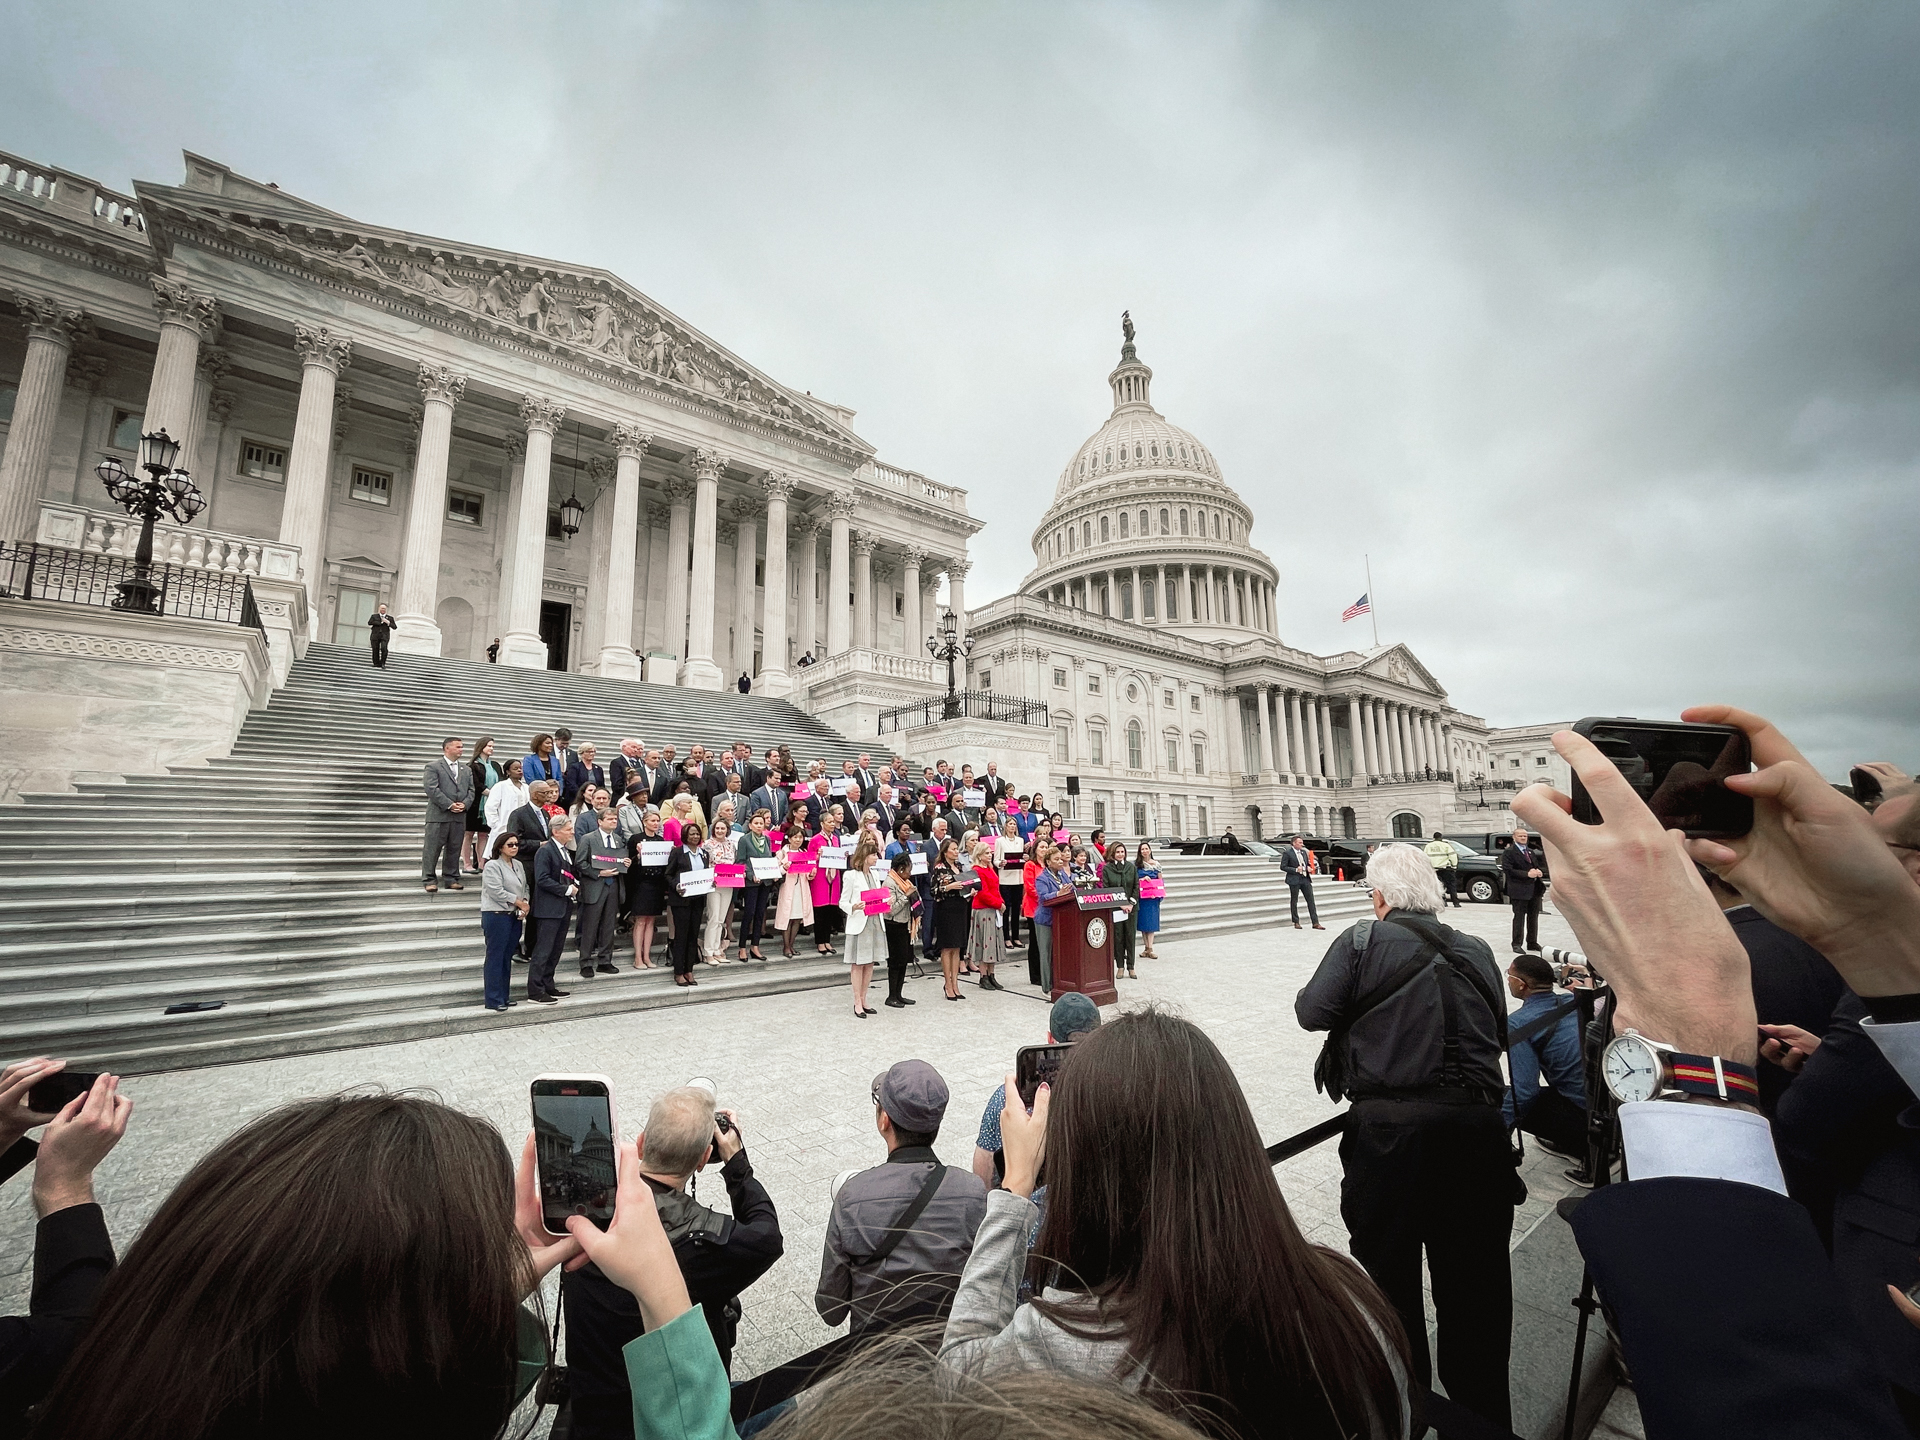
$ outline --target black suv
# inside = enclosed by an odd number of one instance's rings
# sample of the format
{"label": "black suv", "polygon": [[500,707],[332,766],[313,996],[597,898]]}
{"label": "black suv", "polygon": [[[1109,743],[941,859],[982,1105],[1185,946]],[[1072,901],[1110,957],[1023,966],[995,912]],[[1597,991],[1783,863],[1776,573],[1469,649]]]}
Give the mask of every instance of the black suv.
{"label": "black suv", "polygon": [[[1504,879],[1499,856],[1477,853],[1467,844],[1454,837],[1446,837],[1459,857],[1456,878],[1457,890],[1468,899],[1480,903],[1496,903],[1504,899]],[[1363,837],[1355,839],[1337,839],[1326,842],[1320,861],[1323,872],[1335,874],[1344,873],[1349,880],[1364,878],[1368,847],[1394,843],[1409,844],[1420,849],[1426,842],[1414,837]]]}

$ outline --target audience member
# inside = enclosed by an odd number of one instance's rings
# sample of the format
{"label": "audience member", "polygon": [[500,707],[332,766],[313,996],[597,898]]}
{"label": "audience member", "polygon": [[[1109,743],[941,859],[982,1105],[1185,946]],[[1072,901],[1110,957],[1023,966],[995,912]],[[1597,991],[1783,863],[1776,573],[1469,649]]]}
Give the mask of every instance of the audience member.
{"label": "audience member", "polygon": [[[1139,933],[1142,958],[1158,959],[1153,944],[1161,925],[1161,898],[1140,898],[1135,922]],[[1142,840],[1136,852],[1135,863],[1137,880],[1161,880],[1164,876],[1157,864],[1150,844]]]}
{"label": "audience member", "polygon": [[523,779],[530,785],[537,781],[549,781],[555,784],[557,795],[563,782],[560,763],[555,754],[554,736],[543,732],[533,737],[529,745],[529,752],[521,759]]}
{"label": "audience member", "polygon": [[484,1003],[489,1010],[502,1013],[516,1003],[510,995],[511,960],[519,944],[524,921],[530,910],[529,885],[524,867],[519,858],[521,843],[516,835],[504,831],[495,837],[489,858],[482,872],[481,924],[486,945],[484,976]]}
{"label": "audience member", "polygon": [[814,934],[817,952],[823,956],[835,955],[831,940],[838,932],[844,916],[839,904],[844,870],[824,867],[820,859],[822,851],[844,852],[841,831],[841,812],[837,805],[820,811],[820,830],[808,840],[806,849],[816,863],[810,882]]}
{"label": "audience member", "polygon": [[[1584,1163],[1587,1116],[1583,1057],[1578,1009],[1554,994],[1554,970],[1540,955],[1516,954],[1505,971],[1508,991],[1523,1003],[1507,1017],[1510,1037],[1507,1050],[1510,1084],[1502,1100],[1502,1114],[1508,1129],[1522,1128],[1551,1153]],[[1566,1172],[1580,1183],[1593,1183],[1583,1170]],[[1546,1028],[1527,1034],[1544,1022]]]}
{"label": "audience member", "polygon": [[[1000,1117],[1005,1106],[1007,1089],[1004,1083],[996,1087],[984,1108],[972,1159],[972,1169],[990,1189],[998,1185],[1004,1170]],[[1068,992],[1052,1003],[1045,1044],[1074,1044],[1101,1026],[1101,1016],[1093,1001],[1082,992]]]}
{"label": "audience member", "polygon": [[529,791],[522,778],[522,762],[518,759],[509,759],[501,769],[501,777],[488,790],[485,799],[486,830],[494,836],[506,829],[508,819],[514,812],[529,803]]}
{"label": "audience member", "polygon": [[876,1013],[866,1005],[874,965],[885,956],[884,913],[869,915],[865,907],[865,893],[887,889],[887,874],[874,841],[863,835],[854,847],[843,875],[840,905],[844,915],[845,955],[852,992],[855,1017],[864,1019]]}
{"label": "audience member", "polygon": [[1047,847],[1037,853],[1038,867],[1033,883],[1034,909],[1031,917],[1034,924],[1035,952],[1029,963],[1036,970],[1035,981],[1043,991],[1052,992],[1053,916],[1052,901],[1059,896],[1071,892],[1072,886],[1067,874],[1068,854],[1064,848],[1056,845]]}
{"label": "audience member", "polygon": [[907,969],[913,958],[912,940],[914,920],[921,903],[918,889],[911,874],[912,857],[909,851],[889,846],[887,878],[889,904],[885,919],[885,932],[889,993],[885,1004],[890,1008],[901,1008],[918,1003],[903,994]]}
{"label": "audience member", "polygon": [[471,795],[465,812],[465,823],[459,867],[463,874],[479,874],[489,854],[488,833],[492,827],[487,803],[493,788],[504,775],[503,767],[493,758],[494,742],[492,737],[483,735],[475,743],[473,760],[468,764],[472,775]]}
{"label": "audience member", "polygon": [[711,886],[711,871],[704,847],[705,833],[698,820],[688,819],[680,827],[679,840],[669,857],[665,873],[667,902],[672,918],[671,959],[676,985],[684,987],[698,985],[692,973],[696,961],[699,938],[704,922],[708,894],[703,891],[687,894],[689,886]]}
{"label": "audience member", "polygon": [[[722,963],[727,939],[727,927],[737,889],[716,887],[706,898],[706,906],[701,936],[700,957],[704,964],[715,965]],[[739,838],[733,826],[731,804],[721,804],[719,817],[714,823],[706,845],[706,854],[710,865],[735,864]]]}
{"label": "audience member", "polygon": [[774,858],[773,842],[769,836],[770,812],[763,808],[754,811],[735,849],[735,861],[747,866],[746,883],[740,895],[737,943],[738,949],[737,959],[742,963],[766,959],[759,947],[777,882],[758,878],[754,872],[755,862],[766,863]]}
{"label": "audience member", "polygon": [[972,895],[969,931],[965,958],[969,969],[979,976],[978,988],[984,991],[1003,990],[995,975],[996,969],[1006,956],[1002,913],[1004,904],[994,846],[991,842],[977,842],[971,847],[970,857],[977,886]]}
{"label": "audience member", "polygon": [[985,1186],[972,1173],[942,1164],[933,1150],[949,1100],[948,1086],[934,1067],[921,1060],[902,1060],[874,1078],[871,1090],[876,1128],[888,1147],[887,1162],[849,1177],[837,1190],[828,1223],[815,1305],[824,1322],[834,1326],[851,1317],[854,1335],[946,1316],[986,1208]]}
{"label": "audience member", "polygon": [[1125,845],[1117,841],[1104,848],[1105,862],[1100,868],[1099,878],[1103,889],[1125,893],[1131,905],[1125,912],[1117,912],[1112,925],[1112,954],[1116,977],[1123,973],[1128,978],[1137,978],[1135,967],[1135,939],[1139,903],[1139,869],[1129,861]]}
{"label": "audience member", "polygon": [[[635,1147],[622,1146],[619,1204],[647,1192],[691,1303],[700,1308],[723,1369],[730,1366],[741,1310],[740,1296],[781,1258],[784,1242],[775,1205],[751,1168],[737,1114],[716,1109],[711,1091],[690,1084],[666,1092],[654,1101]],[[635,1417],[645,1397],[632,1387],[623,1352],[652,1325],[631,1291],[596,1263],[566,1272],[562,1279],[574,1440],[626,1440],[632,1434],[663,1435],[657,1420],[636,1428]],[[726,1215],[700,1204],[689,1191],[691,1180],[718,1159],[731,1213]],[[625,1155],[638,1149],[630,1166]]]}
{"label": "audience member", "polygon": [[976,880],[973,868],[961,859],[961,841],[950,835],[940,839],[938,853],[930,862],[929,872],[935,907],[935,939],[945,986],[945,998],[951,1001],[965,999],[959,984],[960,957],[968,942],[972,917],[972,895]]}
{"label": "audience member", "polygon": [[659,810],[649,807],[644,813],[640,832],[628,837],[627,852],[630,862],[626,880],[627,905],[630,918],[635,970],[652,969],[651,951],[659,920],[667,907],[667,863],[644,863],[642,847],[650,843],[664,843]]}
{"label": "audience member", "polygon": [[1340,1202],[1352,1253],[1397,1308],[1410,1345],[1414,1376],[1422,1386],[1432,1383],[1423,1298],[1422,1256],[1430,1273],[1439,1335],[1440,1377],[1450,1398],[1500,1426],[1510,1425],[1508,1366],[1512,1303],[1508,1255],[1518,1179],[1500,1108],[1505,1087],[1499,1063],[1507,1031],[1499,971],[1485,942],[1436,921],[1445,899],[1429,860],[1410,844],[1381,845],[1366,867],[1375,916],[1338,936],[1296,1001],[1297,1019],[1307,1031],[1331,1030],[1316,1077],[1333,1099],[1353,1099],[1340,1149],[1344,1175]]}
{"label": "audience member", "polygon": [[[552,1003],[570,993],[557,988],[553,978],[564,945],[575,898],[580,890],[572,853],[574,821],[563,813],[548,820],[549,838],[537,849],[532,869],[530,915],[534,933],[527,985],[527,998],[537,1003]],[[545,789],[554,789],[550,781]]]}
{"label": "audience member", "polygon": [[1314,870],[1312,853],[1300,834],[1291,836],[1291,845],[1282,851],[1280,861],[1289,888],[1290,918],[1294,929],[1302,928],[1299,918],[1299,903],[1302,897],[1306,899],[1312,928],[1318,930],[1326,928],[1318,921],[1317,903],[1312,880]]}
{"label": "audience member", "polygon": [[774,927],[781,933],[783,958],[794,958],[797,934],[802,925],[812,925],[814,918],[812,899],[812,877],[809,871],[793,869],[796,862],[810,857],[807,826],[804,816],[796,811],[789,818],[781,855],[783,874],[775,902]]}

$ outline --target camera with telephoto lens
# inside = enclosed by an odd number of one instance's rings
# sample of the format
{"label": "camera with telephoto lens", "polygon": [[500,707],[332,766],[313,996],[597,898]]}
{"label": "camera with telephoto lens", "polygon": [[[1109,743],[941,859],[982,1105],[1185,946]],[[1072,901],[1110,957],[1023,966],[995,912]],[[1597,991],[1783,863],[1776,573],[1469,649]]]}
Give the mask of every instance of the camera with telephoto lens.
{"label": "camera with telephoto lens", "polygon": [[1579,952],[1557,948],[1547,948],[1543,957],[1553,970],[1556,984],[1566,989],[1586,989],[1595,987],[1598,981],[1586,957]]}
{"label": "camera with telephoto lens", "polygon": [[[703,1090],[715,1099],[716,1103],[715,1125],[722,1133],[732,1133],[734,1128],[731,1119],[717,1109],[717,1084],[709,1077],[693,1077],[686,1082],[688,1087]],[[717,1164],[722,1163],[717,1140],[708,1152],[707,1164]]]}

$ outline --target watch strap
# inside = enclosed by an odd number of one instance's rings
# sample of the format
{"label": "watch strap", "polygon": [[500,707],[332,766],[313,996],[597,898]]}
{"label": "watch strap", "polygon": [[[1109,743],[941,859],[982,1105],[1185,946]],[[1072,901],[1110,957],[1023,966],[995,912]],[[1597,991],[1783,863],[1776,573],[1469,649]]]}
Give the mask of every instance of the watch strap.
{"label": "watch strap", "polygon": [[1686,1055],[1676,1052],[1666,1055],[1671,1087],[1686,1094],[1706,1096],[1726,1101],[1757,1103],[1759,1096],[1756,1069],[1715,1056]]}

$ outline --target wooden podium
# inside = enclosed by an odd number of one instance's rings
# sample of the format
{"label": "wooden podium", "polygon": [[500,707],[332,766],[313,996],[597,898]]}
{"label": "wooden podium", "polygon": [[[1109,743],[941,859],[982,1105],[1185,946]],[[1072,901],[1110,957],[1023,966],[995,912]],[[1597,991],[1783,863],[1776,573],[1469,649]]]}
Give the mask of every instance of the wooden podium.
{"label": "wooden podium", "polygon": [[1118,994],[1114,982],[1113,952],[1114,912],[1130,909],[1131,903],[1124,891],[1100,891],[1083,893],[1067,892],[1048,901],[1052,917],[1053,940],[1051,1001],[1069,992],[1085,993],[1098,1007],[1118,1003]]}

